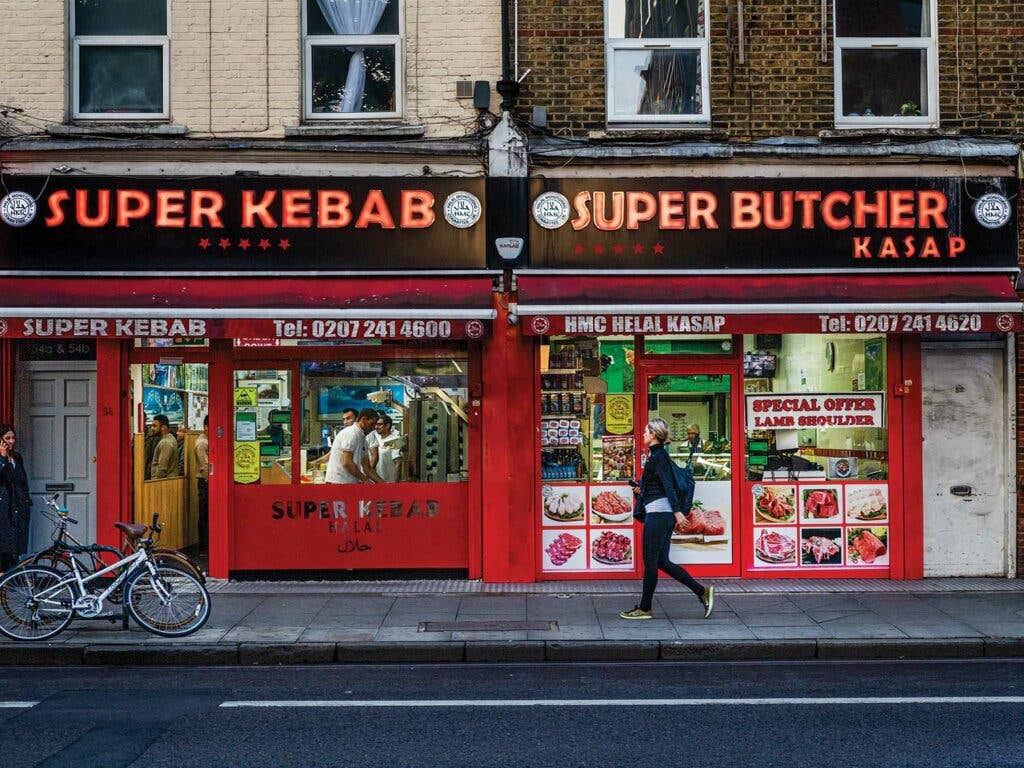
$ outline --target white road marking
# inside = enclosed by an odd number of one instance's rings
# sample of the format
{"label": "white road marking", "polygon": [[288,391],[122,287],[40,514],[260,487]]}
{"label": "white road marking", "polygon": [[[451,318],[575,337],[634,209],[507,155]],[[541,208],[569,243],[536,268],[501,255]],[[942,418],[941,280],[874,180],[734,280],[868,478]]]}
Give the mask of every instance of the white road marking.
{"label": "white road marking", "polygon": [[490,707],[495,708],[528,707],[573,707],[672,706],[690,707],[701,706],[824,705],[987,704],[1024,704],[1024,696],[923,696],[919,697],[836,697],[730,698],[640,699],[500,699],[402,700],[277,700],[225,701],[220,704],[220,708],[427,708],[431,707],[454,708]]}
{"label": "white road marking", "polygon": [[35,706],[40,702],[34,701],[0,701],[0,709],[27,709]]}

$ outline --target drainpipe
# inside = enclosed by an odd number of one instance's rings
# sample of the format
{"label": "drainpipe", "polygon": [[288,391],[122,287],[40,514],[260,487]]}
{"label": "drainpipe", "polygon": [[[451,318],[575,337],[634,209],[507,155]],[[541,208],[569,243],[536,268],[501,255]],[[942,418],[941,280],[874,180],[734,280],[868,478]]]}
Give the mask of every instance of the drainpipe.
{"label": "drainpipe", "polygon": [[512,34],[509,15],[509,0],[501,0],[501,34],[502,56],[502,76],[495,87],[502,99],[501,108],[502,113],[511,112],[515,106],[515,101],[519,91],[519,83],[515,80],[511,70],[510,51],[510,39]]}

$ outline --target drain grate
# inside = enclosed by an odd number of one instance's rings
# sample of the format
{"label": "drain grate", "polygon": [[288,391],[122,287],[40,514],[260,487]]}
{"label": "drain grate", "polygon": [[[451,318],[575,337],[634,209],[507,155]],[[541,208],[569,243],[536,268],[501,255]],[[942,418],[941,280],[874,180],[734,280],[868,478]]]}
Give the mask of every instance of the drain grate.
{"label": "drain grate", "polygon": [[504,621],[498,621],[425,621],[419,623],[418,628],[419,632],[443,632],[452,631],[471,632],[558,631],[558,621],[533,620],[519,621],[512,620]]}

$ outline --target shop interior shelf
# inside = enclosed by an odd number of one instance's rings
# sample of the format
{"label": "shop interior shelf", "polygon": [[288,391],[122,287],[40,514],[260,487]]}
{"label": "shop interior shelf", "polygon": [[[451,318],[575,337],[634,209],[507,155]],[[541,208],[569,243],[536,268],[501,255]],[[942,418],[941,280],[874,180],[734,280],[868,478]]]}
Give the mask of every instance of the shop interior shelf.
{"label": "shop interior shelf", "polygon": [[585,389],[581,388],[575,389],[542,389],[542,393],[585,393]]}
{"label": "shop interior shelf", "polygon": [[546,370],[541,371],[542,374],[555,373],[576,373],[583,369],[581,368],[551,368]]}
{"label": "shop interior shelf", "polygon": [[552,414],[542,414],[541,417],[543,419],[556,418],[576,418],[578,419],[583,417],[583,413],[570,413]]}

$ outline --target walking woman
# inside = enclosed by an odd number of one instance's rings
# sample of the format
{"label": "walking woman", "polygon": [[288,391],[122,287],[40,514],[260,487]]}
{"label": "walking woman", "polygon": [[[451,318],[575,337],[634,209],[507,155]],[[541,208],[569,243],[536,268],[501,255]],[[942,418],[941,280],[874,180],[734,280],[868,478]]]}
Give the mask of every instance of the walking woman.
{"label": "walking woman", "polygon": [[711,616],[714,600],[714,587],[705,587],[698,582],[684,569],[669,559],[672,532],[676,524],[685,522],[671,464],[671,459],[665,446],[671,441],[667,421],[659,418],[651,421],[646,427],[643,440],[650,453],[640,482],[633,489],[645,511],[642,540],[644,573],[643,578],[643,591],[640,603],[631,610],[620,612],[620,618],[632,620],[652,619],[652,603],[659,576],[659,568],[692,590],[704,607],[704,618]]}
{"label": "walking woman", "polygon": [[30,508],[32,504],[24,462],[21,455],[15,450],[16,433],[13,427],[8,425],[0,425],[0,571],[7,571],[16,564],[28,548],[29,524]]}

